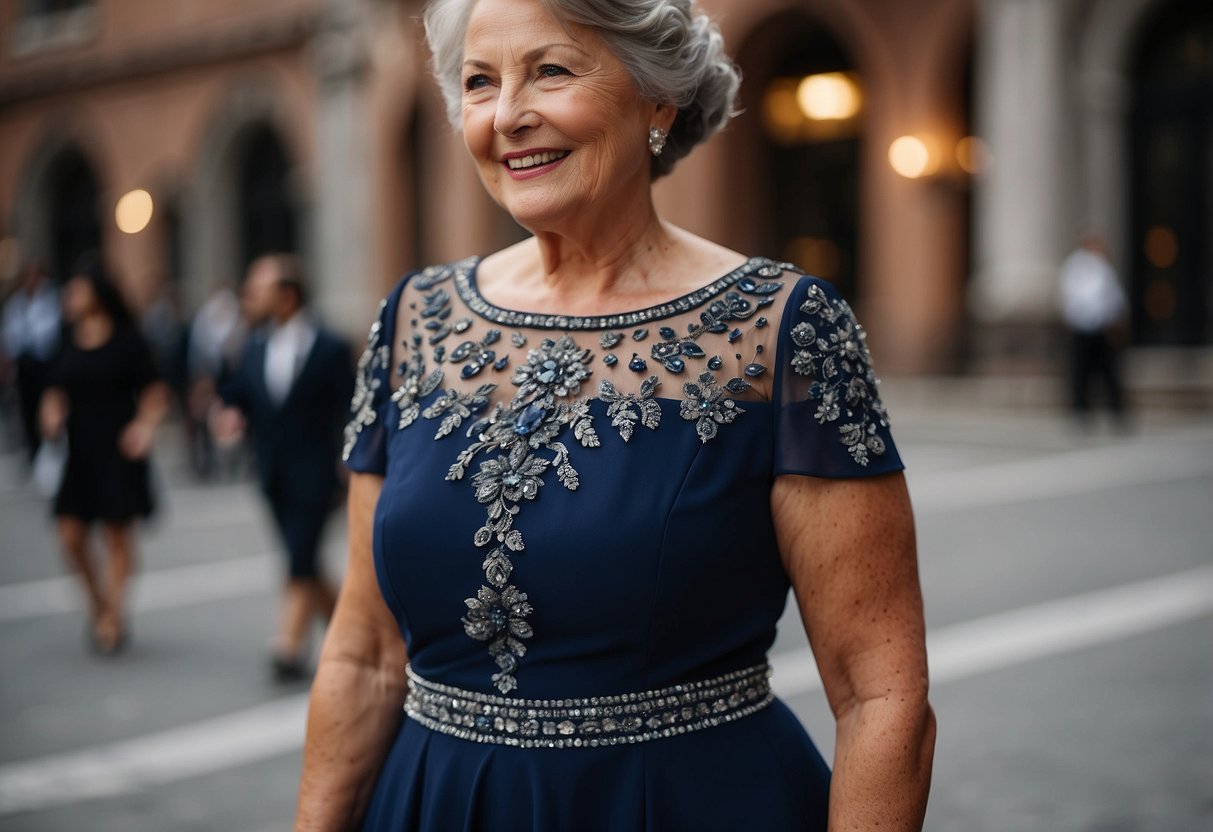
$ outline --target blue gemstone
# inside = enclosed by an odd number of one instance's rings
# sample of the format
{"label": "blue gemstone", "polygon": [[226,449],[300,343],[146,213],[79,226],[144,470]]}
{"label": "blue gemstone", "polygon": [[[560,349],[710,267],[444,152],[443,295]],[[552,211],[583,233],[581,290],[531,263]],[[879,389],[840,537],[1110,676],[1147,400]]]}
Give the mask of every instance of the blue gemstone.
{"label": "blue gemstone", "polygon": [[723,363],[721,357],[717,355],[710,358],[707,364],[709,369],[715,371],[720,369]]}
{"label": "blue gemstone", "polygon": [[725,389],[730,392],[736,394],[740,394],[751,388],[751,385],[743,379],[738,377],[736,377],[729,380],[725,385]]}
{"label": "blue gemstone", "polygon": [[649,332],[647,328],[637,328],[632,334],[632,338],[636,341],[641,341],[648,337]]}
{"label": "blue gemstone", "polygon": [[672,327],[664,326],[659,329],[659,333],[662,338],[666,340],[674,340],[678,337],[676,332]]}
{"label": "blue gemstone", "polygon": [[603,363],[607,365],[612,367],[616,365],[618,361],[617,356],[612,353],[607,353],[603,358]]}
{"label": "blue gemstone", "polygon": [[733,343],[740,339],[742,335],[742,331],[738,328],[734,328],[728,335],[728,342]]}
{"label": "blue gemstone", "polygon": [[494,364],[494,370],[499,371],[504,370],[507,366],[509,362],[509,356],[505,355],[498,359]]}
{"label": "blue gemstone", "polygon": [[446,349],[444,345],[439,345],[434,349],[433,358],[436,363],[442,363],[446,357]]}
{"label": "blue gemstone", "polygon": [[461,378],[466,379],[472,378],[479,374],[483,369],[485,365],[477,360],[469,362],[462,367],[460,373]]}
{"label": "blue gemstone", "polygon": [[759,344],[756,346],[756,350],[757,354],[761,354],[763,353],[765,348],[763,344]]}
{"label": "blue gemstone", "polygon": [[755,326],[758,328],[763,328],[767,326],[768,320],[764,317],[759,317],[755,322]]}
{"label": "blue gemstone", "polygon": [[666,368],[675,374],[679,374],[683,372],[685,368],[685,362],[680,358],[674,357],[666,360],[663,363]]}
{"label": "blue gemstone", "polygon": [[628,365],[629,369],[636,372],[644,372],[647,368],[647,362],[634,353],[632,358]]}
{"label": "blue gemstone", "polygon": [[[487,730],[490,726],[491,722],[488,717],[481,715],[475,718],[475,724],[478,730]],[[502,629],[502,627],[498,627],[498,629]]]}
{"label": "blue gemstone", "polygon": [[522,436],[526,436],[534,432],[542,423],[546,415],[546,410],[537,404],[532,403],[522,410],[515,421],[514,429],[517,434]]}
{"label": "blue gemstone", "polygon": [[764,374],[767,368],[761,364],[755,363],[750,363],[744,367],[743,371],[746,376],[756,378]]}
{"label": "blue gemstone", "polygon": [[686,356],[696,358],[701,358],[706,355],[705,351],[699,345],[692,341],[685,341],[680,345],[681,353]]}
{"label": "blue gemstone", "polygon": [[743,291],[749,293],[754,291],[758,285],[756,281],[749,277],[745,277],[738,280],[737,287]]}

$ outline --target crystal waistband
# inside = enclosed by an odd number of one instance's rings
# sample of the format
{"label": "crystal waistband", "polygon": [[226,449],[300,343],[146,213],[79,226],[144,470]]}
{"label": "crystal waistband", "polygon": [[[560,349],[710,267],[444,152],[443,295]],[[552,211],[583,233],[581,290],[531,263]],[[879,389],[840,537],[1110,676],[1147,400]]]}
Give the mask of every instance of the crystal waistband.
{"label": "crystal waistband", "polygon": [[430,729],[467,740],[531,748],[591,747],[635,743],[686,733],[730,722],[760,710],[772,701],[769,665],[765,663],[694,683],[629,694],[574,699],[534,700],[500,697],[429,682],[407,667],[409,686],[405,707],[407,716]]}

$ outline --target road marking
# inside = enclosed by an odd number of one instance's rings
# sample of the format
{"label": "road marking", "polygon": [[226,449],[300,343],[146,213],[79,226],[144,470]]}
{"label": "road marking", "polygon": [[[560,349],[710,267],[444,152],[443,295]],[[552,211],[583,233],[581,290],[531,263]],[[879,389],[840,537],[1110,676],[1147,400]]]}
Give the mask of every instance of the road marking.
{"label": "road marking", "polygon": [[[307,696],[296,695],[220,717],[120,742],[0,766],[0,814],[43,809],[89,799],[114,797],[296,751],[302,746]],[[938,629],[927,635],[933,683],[940,684],[1042,658],[1114,641],[1213,613],[1213,569],[1210,565],[1163,577],[1038,604]],[[821,683],[807,648],[772,656],[774,690],[786,699],[819,690]]]}
{"label": "road marking", "polygon": [[40,810],[87,800],[119,796],[295,751],[302,745],[306,715],[307,695],[296,695],[219,717],[119,742],[0,767],[0,814]]}
{"label": "road marking", "polygon": [[[931,681],[934,686],[1027,662],[1106,643],[1197,618],[1213,613],[1213,564],[1171,575],[1054,600],[934,629],[928,633],[927,641]],[[792,697],[822,689],[822,684],[812,654],[806,647],[772,656],[773,686],[781,696]]]}
{"label": "road marking", "polygon": [[944,512],[1079,495],[1113,488],[1175,481],[1213,474],[1213,449],[1208,442],[1165,442],[1137,443],[1069,452],[1010,462],[915,475],[912,468],[907,474],[911,494],[916,511]]}
{"label": "road marking", "polygon": [[[273,590],[279,578],[275,556],[267,553],[262,555],[231,558],[143,572],[134,580],[132,591],[132,605],[135,612],[176,609],[189,605],[245,597]],[[23,582],[0,586],[0,623],[47,615],[73,613],[82,609],[80,589],[74,578],[63,577]]]}

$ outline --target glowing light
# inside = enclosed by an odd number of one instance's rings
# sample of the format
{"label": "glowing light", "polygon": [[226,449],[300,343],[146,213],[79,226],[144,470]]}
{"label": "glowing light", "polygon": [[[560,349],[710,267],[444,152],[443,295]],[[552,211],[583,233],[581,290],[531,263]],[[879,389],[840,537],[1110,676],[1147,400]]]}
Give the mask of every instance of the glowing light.
{"label": "glowing light", "polygon": [[1149,282],[1146,287],[1144,294],[1144,305],[1146,313],[1151,320],[1158,322],[1166,321],[1174,316],[1177,302],[1175,288],[1170,282],[1157,279]]}
{"label": "glowing light", "polygon": [[1178,256],[1178,239],[1173,229],[1163,226],[1154,226],[1147,230],[1145,237],[1145,251],[1147,259],[1152,266],[1159,269],[1168,269],[1174,264]]}
{"label": "glowing light", "polygon": [[858,85],[850,75],[840,72],[833,72],[810,75],[801,80],[797,88],[796,97],[799,108],[806,118],[816,121],[837,120],[844,120],[852,118],[858,113],[861,105],[861,98]]}
{"label": "glowing light", "polygon": [[793,79],[776,79],[770,83],[764,94],[762,110],[764,123],[771,136],[781,142],[789,143],[798,139],[804,121],[804,117],[798,105],[796,93],[797,85]]}
{"label": "glowing light", "polygon": [[125,194],[118,200],[115,210],[115,221],[120,230],[128,234],[136,234],[145,229],[151,220],[154,208],[152,197],[146,190],[136,189]]}
{"label": "glowing light", "polygon": [[988,149],[986,145],[980,138],[973,136],[966,136],[958,142],[955,150],[957,162],[963,171],[971,175],[977,174],[983,171],[988,163]]}
{"label": "glowing light", "polygon": [[930,152],[922,139],[914,136],[901,136],[891,143],[888,153],[889,162],[895,172],[904,177],[912,179],[916,179],[927,173],[931,162]]}
{"label": "glowing light", "polygon": [[810,274],[832,281],[837,279],[840,270],[841,254],[839,248],[833,241],[820,237],[800,236],[793,239],[787,246],[787,259]]}

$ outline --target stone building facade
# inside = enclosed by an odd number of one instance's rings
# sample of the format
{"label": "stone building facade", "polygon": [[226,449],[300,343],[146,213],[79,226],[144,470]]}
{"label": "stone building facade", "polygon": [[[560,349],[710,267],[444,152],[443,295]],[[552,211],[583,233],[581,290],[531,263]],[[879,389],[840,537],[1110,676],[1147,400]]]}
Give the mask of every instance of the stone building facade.
{"label": "stone building facade", "polygon": [[[745,76],[741,114],[727,131],[693,154],[657,189],[658,204],[669,219],[742,251],[784,257],[838,282],[868,325],[880,367],[887,372],[940,372],[989,361],[1039,358],[1054,319],[1056,270],[1082,229],[1106,235],[1133,300],[1135,334],[1141,343],[1207,348],[1213,337],[1213,13],[1199,0],[706,0]],[[307,260],[319,305],[330,321],[354,336],[397,275],[423,264],[490,251],[524,234],[486,198],[427,76],[415,0],[4,0],[0,19],[0,269],[26,255],[47,259],[60,278],[84,248],[101,248],[136,304],[147,304],[164,283],[175,285],[188,311],[220,281],[238,279],[249,258],[268,248],[297,247]],[[147,190],[155,207],[149,224],[136,233],[121,232],[113,219],[117,200],[133,189]],[[825,98],[801,95],[806,78],[816,78]]]}

